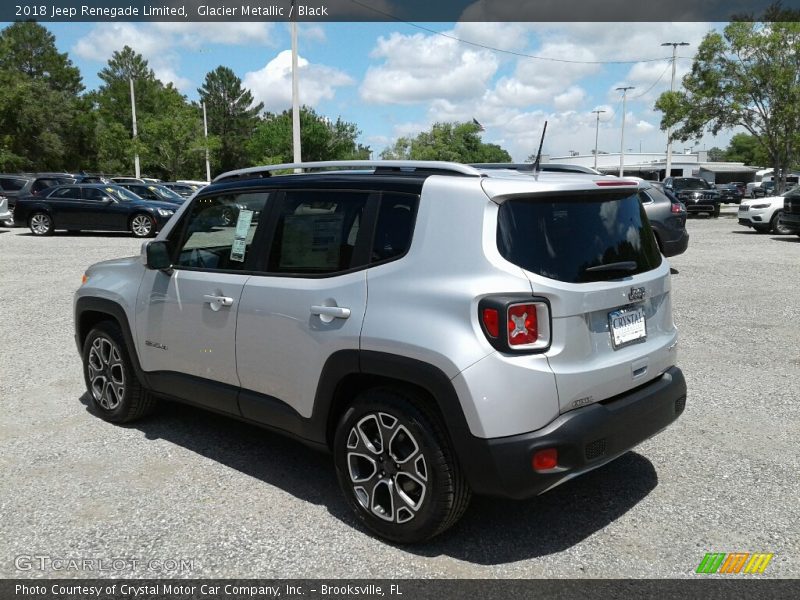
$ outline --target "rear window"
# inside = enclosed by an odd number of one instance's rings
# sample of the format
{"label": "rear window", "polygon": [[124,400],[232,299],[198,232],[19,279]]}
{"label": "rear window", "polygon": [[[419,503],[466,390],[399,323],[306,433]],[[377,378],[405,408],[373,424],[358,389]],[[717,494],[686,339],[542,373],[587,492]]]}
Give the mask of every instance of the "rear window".
{"label": "rear window", "polygon": [[4,190],[9,191],[18,191],[22,189],[26,183],[26,179],[6,178],[0,178],[0,184]]}
{"label": "rear window", "polygon": [[651,270],[661,265],[661,256],[647,218],[636,192],[592,193],[510,199],[500,206],[497,239],[498,248],[502,256],[511,262],[533,273],[563,282],[576,283],[617,279]]}

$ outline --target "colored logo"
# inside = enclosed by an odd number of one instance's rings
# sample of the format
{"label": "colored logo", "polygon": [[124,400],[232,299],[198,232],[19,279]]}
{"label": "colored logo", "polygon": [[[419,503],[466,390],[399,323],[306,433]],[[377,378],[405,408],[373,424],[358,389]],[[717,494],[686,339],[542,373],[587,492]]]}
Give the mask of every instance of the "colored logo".
{"label": "colored logo", "polygon": [[722,574],[759,574],[763,573],[774,555],[771,553],[745,553],[706,553],[704,557],[696,569],[696,573],[709,574],[717,573]]}

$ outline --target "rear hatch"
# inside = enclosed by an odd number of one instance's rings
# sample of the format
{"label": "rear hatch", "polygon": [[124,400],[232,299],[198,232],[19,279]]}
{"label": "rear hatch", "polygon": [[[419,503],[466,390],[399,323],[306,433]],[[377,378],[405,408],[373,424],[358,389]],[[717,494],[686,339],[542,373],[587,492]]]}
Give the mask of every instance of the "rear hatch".
{"label": "rear hatch", "polygon": [[551,346],[545,354],[556,378],[561,413],[610,398],[640,386],[658,377],[675,362],[676,331],[671,312],[669,266],[661,254],[633,183],[628,187],[517,194],[502,199],[498,215],[497,244],[502,257],[523,269],[531,283],[533,294],[549,299],[551,310]]}

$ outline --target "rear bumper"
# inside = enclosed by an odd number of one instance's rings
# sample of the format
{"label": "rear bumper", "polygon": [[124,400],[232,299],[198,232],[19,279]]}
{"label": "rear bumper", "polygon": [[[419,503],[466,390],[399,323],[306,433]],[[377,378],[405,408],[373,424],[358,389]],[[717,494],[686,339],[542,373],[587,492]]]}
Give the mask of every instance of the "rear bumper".
{"label": "rear bumper", "polygon": [[683,253],[687,250],[689,241],[689,233],[684,230],[681,235],[681,236],[673,240],[662,240],[663,254],[668,257],[675,256]]}
{"label": "rear bumper", "polygon": [[[460,457],[469,482],[476,493],[520,499],[538,495],[572,478],[609,462],[665,428],[679,417],[684,410],[686,397],[686,382],[680,369],[672,367],[657,379],[635,390],[608,400],[562,414],[541,430],[519,435],[485,440],[473,439],[472,450],[476,456]],[[549,472],[535,472],[531,465],[532,453],[543,448],[558,448],[558,466]]]}

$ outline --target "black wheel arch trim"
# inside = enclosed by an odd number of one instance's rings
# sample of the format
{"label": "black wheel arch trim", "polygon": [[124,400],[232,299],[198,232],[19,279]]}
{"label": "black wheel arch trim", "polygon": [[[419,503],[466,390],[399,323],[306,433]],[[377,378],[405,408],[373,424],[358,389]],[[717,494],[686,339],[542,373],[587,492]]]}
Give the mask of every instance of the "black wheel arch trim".
{"label": "black wheel arch trim", "polygon": [[126,344],[131,363],[137,376],[144,387],[150,388],[146,373],[142,370],[128,319],[125,311],[120,304],[108,299],[87,296],[79,298],[76,302],[74,319],[75,333],[75,338],[79,353],[83,352],[83,343],[90,330],[94,321],[90,320],[88,326],[85,318],[87,314],[97,313],[107,315],[111,320],[115,320],[119,326]]}

